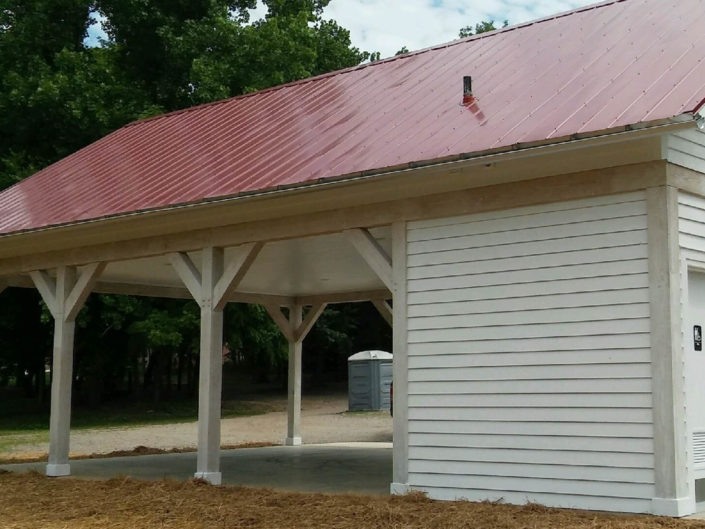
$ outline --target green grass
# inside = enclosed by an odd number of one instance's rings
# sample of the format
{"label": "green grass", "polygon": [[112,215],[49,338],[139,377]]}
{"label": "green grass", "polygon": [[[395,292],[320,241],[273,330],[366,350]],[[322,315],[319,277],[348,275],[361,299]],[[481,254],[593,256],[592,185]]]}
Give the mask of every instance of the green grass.
{"label": "green grass", "polygon": [[[154,424],[182,423],[197,420],[197,404],[196,400],[172,399],[157,404],[128,402],[117,402],[96,408],[79,408],[72,409],[71,429],[79,429],[109,427],[125,427]],[[33,401],[24,399],[3,400],[0,406],[0,436],[22,434],[47,430],[49,426],[49,410]],[[222,403],[222,418],[257,415],[281,409],[281,405],[265,402],[242,400],[227,400]]]}

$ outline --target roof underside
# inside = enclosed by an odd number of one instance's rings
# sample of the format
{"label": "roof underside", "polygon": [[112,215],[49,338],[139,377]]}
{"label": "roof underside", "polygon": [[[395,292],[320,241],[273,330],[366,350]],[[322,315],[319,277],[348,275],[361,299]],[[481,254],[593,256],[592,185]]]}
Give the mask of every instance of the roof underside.
{"label": "roof underside", "polygon": [[[705,96],[705,77],[701,66],[705,52],[705,2],[698,0],[622,0],[457,42],[405,56],[139,122],[127,126],[51,166],[0,194],[0,235],[249,193],[438,159],[664,119],[695,111]],[[475,101],[462,105],[463,79],[471,75]]]}

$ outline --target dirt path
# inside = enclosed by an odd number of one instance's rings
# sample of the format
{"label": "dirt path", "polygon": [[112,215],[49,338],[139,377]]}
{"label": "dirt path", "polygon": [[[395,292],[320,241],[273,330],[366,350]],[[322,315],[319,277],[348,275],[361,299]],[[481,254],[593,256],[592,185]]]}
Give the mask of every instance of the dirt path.
{"label": "dirt path", "polygon": [[[392,420],[387,412],[346,413],[348,400],[344,396],[323,397],[304,397],[302,404],[302,441],[307,444],[351,441],[388,442],[392,441]],[[84,429],[71,431],[71,455],[80,455],[127,450],[140,446],[164,449],[195,447],[197,438],[196,422],[186,423],[113,428]],[[221,440],[223,445],[236,445],[249,442],[260,442],[281,443],[286,434],[286,411],[281,411],[254,416],[223,419],[221,423]],[[17,436],[16,443],[12,443],[12,435],[2,437],[6,449],[0,452],[0,457],[31,457],[48,452],[48,442],[26,442],[26,436]]]}

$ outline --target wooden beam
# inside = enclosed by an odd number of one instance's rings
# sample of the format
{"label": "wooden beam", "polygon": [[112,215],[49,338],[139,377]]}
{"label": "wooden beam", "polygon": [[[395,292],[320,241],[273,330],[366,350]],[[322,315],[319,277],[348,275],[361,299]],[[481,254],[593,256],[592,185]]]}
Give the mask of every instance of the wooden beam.
{"label": "wooden beam", "polygon": [[75,319],[83,306],[87,298],[90,294],[101,273],[105,270],[106,263],[94,263],[87,266],[80,274],[68,297],[65,302],[65,317],[67,321],[71,321]]}
{"label": "wooden beam", "polygon": [[[131,238],[106,242],[99,239],[92,241],[80,239],[71,229],[51,230],[42,233],[15,235],[0,238],[0,250],[6,257],[0,259],[0,276],[40,269],[49,269],[63,264],[80,265],[98,261],[118,261],[200,249],[205,245],[228,247],[255,241],[271,241],[334,233],[362,226],[379,226],[402,220],[406,221],[484,212],[633,191],[664,184],[666,180],[666,161],[654,161],[533,179],[428,195],[428,188],[423,196],[382,200],[371,197],[366,204],[341,206],[336,201],[336,209],[298,214],[281,215],[276,218],[244,221],[222,226]],[[57,244],[60,237],[66,238],[62,248],[46,251],[47,243]],[[95,237],[103,237],[106,230],[102,227]],[[89,229],[87,225],[81,227],[77,234]]]}
{"label": "wooden beam", "polygon": [[200,273],[189,256],[185,252],[169,253],[169,258],[172,265],[182,281],[191,294],[194,300],[201,304],[202,298],[202,281]]}
{"label": "wooden beam", "polygon": [[393,290],[392,269],[392,262],[390,257],[368,230],[359,229],[347,230],[344,232],[350,241],[370,267],[389,290]]}
{"label": "wooden beam", "polygon": [[311,307],[302,323],[294,331],[294,341],[298,342],[302,342],[325,309],[326,305],[325,303],[320,303]]}
{"label": "wooden beam", "polygon": [[386,289],[379,289],[368,291],[355,291],[334,293],[322,294],[314,294],[299,296],[295,297],[295,302],[304,306],[308,306],[315,305],[319,303],[334,304],[340,303],[363,302],[369,301],[373,299],[390,299],[392,296],[390,291]]}
{"label": "wooden beam", "polygon": [[385,299],[373,299],[371,301],[380,314],[385,320],[389,325],[393,327],[393,309]]}
{"label": "wooden beam", "polygon": [[289,321],[281,311],[280,307],[275,305],[265,305],[265,308],[288,342],[295,342],[294,331]]}
{"label": "wooden beam", "polygon": [[45,270],[38,270],[30,272],[30,276],[34,284],[53,317],[56,318],[59,312],[59,307],[57,301],[56,288],[57,290],[56,282]]}
{"label": "wooden beam", "polygon": [[264,243],[259,242],[247,244],[243,246],[240,253],[228,264],[214,289],[213,296],[216,310],[222,310],[229,300],[229,297],[233,294],[248,271],[264,245]]}

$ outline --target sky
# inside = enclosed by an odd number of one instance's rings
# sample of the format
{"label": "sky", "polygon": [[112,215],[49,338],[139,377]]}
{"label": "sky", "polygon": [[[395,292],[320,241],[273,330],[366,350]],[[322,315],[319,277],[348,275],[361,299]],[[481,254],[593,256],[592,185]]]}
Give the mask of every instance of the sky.
{"label": "sky", "polygon": [[[353,45],[365,51],[379,51],[382,57],[391,56],[405,45],[411,51],[447,42],[456,39],[460,28],[485,20],[496,20],[499,27],[505,19],[512,25],[555,14],[594,3],[596,0],[332,0],[324,12],[324,18],[336,20],[340,25],[350,31]],[[89,30],[88,44],[97,45],[97,37],[102,34],[99,24],[94,24]],[[253,13],[253,19],[264,16],[266,12],[261,4]]]}

